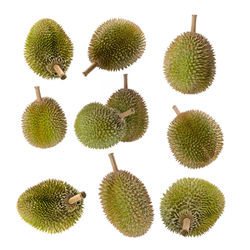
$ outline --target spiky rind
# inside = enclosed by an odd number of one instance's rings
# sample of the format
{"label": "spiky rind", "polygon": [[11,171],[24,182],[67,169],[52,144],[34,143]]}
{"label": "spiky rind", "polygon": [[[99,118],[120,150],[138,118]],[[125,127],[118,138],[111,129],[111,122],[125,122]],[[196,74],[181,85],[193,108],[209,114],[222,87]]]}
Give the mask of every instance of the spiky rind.
{"label": "spiky rind", "polygon": [[65,182],[58,180],[53,179],[49,179],[38,184],[30,188],[23,193],[19,198],[17,204],[17,208],[20,215],[24,220],[32,226],[42,231],[50,233],[58,233],[63,231],[69,228],[75,224],[81,216],[83,211],[83,200],[71,205],[68,202],[69,198],[79,193],[77,190]]}
{"label": "spiky rind", "polygon": [[109,99],[106,106],[114,108],[120,111],[120,112],[124,112],[132,108],[135,110],[135,113],[125,118],[126,124],[125,134],[123,138],[122,139],[123,142],[129,142],[134,141],[142,137],[146,131],[148,126],[148,118],[147,109],[144,101],[142,97],[135,91],[131,89],[120,89],[112,95]]}
{"label": "spiky rind", "polygon": [[165,55],[164,62],[164,72],[167,80],[174,89],[181,92],[185,94],[194,94],[199,93],[206,90],[212,83],[214,78],[215,72],[215,60],[213,48],[209,42],[205,37],[200,34],[192,32],[186,32],[179,36],[172,42]]}
{"label": "spiky rind", "polygon": [[137,237],[142,235],[146,233],[149,229],[152,223],[154,216],[150,198],[146,189],[144,185],[138,178],[126,171],[120,171],[109,173],[103,180],[100,189],[100,197],[103,209],[109,221],[123,234],[130,237]]}
{"label": "spiky rind", "polygon": [[73,55],[73,46],[71,41],[60,25],[53,20],[49,19],[41,19],[33,25],[27,37],[25,44],[25,48],[24,52],[25,58],[28,64],[33,71],[40,76],[44,78],[51,79],[59,77],[53,68],[55,64],[59,65],[62,70],[66,72],[71,62]]}
{"label": "spiky rind", "polygon": [[184,112],[178,115],[171,123],[168,130],[168,139],[170,147],[177,161],[181,163],[181,164],[190,168],[200,168],[206,166],[216,159],[221,151],[223,146],[223,135],[221,130],[218,124],[209,116],[205,113],[201,111],[195,110]]}
{"label": "spiky rind", "polygon": [[86,146],[90,148],[102,149],[110,147],[116,144],[121,140],[124,135],[125,129],[125,121],[119,117],[120,112],[112,108],[109,108],[99,103],[91,103],[83,107],[83,108],[78,114],[75,121],[75,132],[79,140]]}
{"label": "spiky rind", "polygon": [[47,148],[52,147],[62,141],[66,133],[67,124],[65,115],[63,111],[57,102],[51,98],[45,97],[40,101],[35,101],[28,106],[23,114],[22,119],[22,127],[24,135],[27,141],[32,145],[41,148]]}
{"label": "spiky rind", "polygon": [[168,229],[179,234],[182,234],[182,223],[184,218],[189,218],[191,221],[189,232],[186,236],[197,236],[202,234],[206,232],[211,228],[222,213],[224,209],[225,203],[224,196],[222,192],[214,185],[205,180],[194,178],[184,178],[179,180],[170,187],[164,195],[162,199],[160,208],[162,220]]}
{"label": "spiky rind", "polygon": [[111,19],[100,25],[92,37],[89,48],[88,52],[90,61],[97,64],[99,68],[111,71],[115,71],[123,69],[129,66],[135,62],[139,58],[140,58],[144,51],[146,46],[144,34],[138,26],[132,22],[124,19]]}

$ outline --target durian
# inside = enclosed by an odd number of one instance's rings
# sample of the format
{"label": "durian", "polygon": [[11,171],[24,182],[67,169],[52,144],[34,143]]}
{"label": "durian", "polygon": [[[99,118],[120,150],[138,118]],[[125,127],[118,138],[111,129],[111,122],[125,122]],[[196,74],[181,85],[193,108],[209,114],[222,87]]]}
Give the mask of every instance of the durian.
{"label": "durian", "polygon": [[17,204],[17,208],[20,215],[24,220],[32,226],[44,232],[52,233],[56,233],[61,232],[69,228],[75,224],[81,216],[83,212],[83,199],[87,195],[83,192],[79,192],[73,187],[65,182],[58,180],[53,179],[49,179],[38,184],[30,188],[23,193],[19,198]]}
{"label": "durian", "polygon": [[64,113],[58,103],[54,99],[47,97],[41,97],[39,87],[35,87],[37,98],[37,100],[33,102],[28,106],[23,114],[22,119],[22,127],[24,135],[27,141],[32,145],[41,148],[47,148],[52,147],[62,141],[66,133],[66,129],[67,125],[66,120]]}
{"label": "durian", "polygon": [[181,113],[175,105],[173,108],[176,112],[177,116],[171,123],[168,130],[168,139],[170,147],[177,161],[179,161],[181,164],[190,168],[200,168],[205,166],[209,164],[217,158],[222,149],[223,145],[223,135],[221,130],[218,124],[209,116],[205,113],[201,111],[196,110],[192,110]]}
{"label": "durian", "polygon": [[142,137],[146,131],[148,126],[148,118],[147,109],[143,99],[137,92],[131,89],[128,89],[127,78],[127,74],[124,74],[124,88],[119,90],[112,95],[107,102],[107,106],[119,110],[120,112],[124,112],[130,108],[134,108],[135,112],[134,114],[125,118],[126,124],[125,134],[121,141],[125,142],[129,142],[134,141]]}
{"label": "durian", "polygon": [[207,39],[203,35],[196,33],[196,15],[193,15],[191,32],[186,32],[180,35],[172,42],[165,55],[164,62],[164,72],[167,80],[174,89],[185,94],[194,94],[199,93],[206,90],[212,83],[214,78],[215,72],[215,60],[213,48]]}
{"label": "durian", "polygon": [[146,189],[143,183],[136,177],[130,173],[126,171],[118,170],[113,154],[109,154],[113,169],[113,172],[109,173],[103,180],[100,189],[100,197],[103,209],[108,219],[120,232],[126,236],[133,237],[137,237],[142,235],[146,233],[149,229],[152,223],[154,216],[150,198]]}
{"label": "durian", "polygon": [[69,66],[71,62],[73,55],[73,46],[70,39],[59,24],[57,24],[54,20],[48,19],[42,19],[37,22],[34,25],[31,29],[27,37],[25,44],[25,48],[24,52],[25,58],[29,66],[35,73],[44,78],[51,79],[60,77],[63,81],[66,77],[65,73]]}
{"label": "durian", "polygon": [[83,73],[86,76],[96,67],[110,71],[115,71],[120,70],[126,68],[135,62],[143,53],[145,49],[146,44],[144,34],[138,26],[132,22],[124,19],[110,19],[102,24],[98,28],[93,35],[88,49],[89,59],[93,64]]}
{"label": "durian", "polygon": [[126,126],[124,118],[134,113],[134,109],[130,109],[122,113],[115,109],[107,107],[99,103],[91,103],[83,107],[83,108],[78,114],[75,121],[75,132],[79,140],[86,146],[90,148],[102,149],[110,147],[120,142],[123,137],[125,133],[125,128]]}
{"label": "durian", "polygon": [[214,185],[205,180],[194,178],[183,178],[174,183],[164,195],[161,202],[160,209],[162,219],[166,227],[173,232],[186,236],[198,236],[208,231],[213,226],[224,210],[225,202],[222,192]]}

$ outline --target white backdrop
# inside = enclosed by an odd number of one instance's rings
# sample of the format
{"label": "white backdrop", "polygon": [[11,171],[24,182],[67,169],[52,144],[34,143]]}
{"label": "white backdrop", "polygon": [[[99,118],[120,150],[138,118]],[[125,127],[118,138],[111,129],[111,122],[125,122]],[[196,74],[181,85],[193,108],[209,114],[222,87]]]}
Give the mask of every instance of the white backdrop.
{"label": "white backdrop", "polygon": [[[0,85],[1,117],[0,139],[1,147],[0,167],[1,175],[0,187],[1,196],[0,215],[1,249],[61,249],[117,249],[121,250],[136,249],[207,249],[245,247],[249,236],[249,213],[250,209],[249,194],[250,185],[249,178],[249,94],[250,44],[249,29],[250,19],[248,1],[185,1],[129,1],[107,0],[75,1],[55,0],[23,1],[2,1],[0,18],[1,32],[0,47],[1,81]],[[123,81],[123,73],[128,73],[129,85],[143,96],[147,105],[149,114],[149,127],[144,137],[136,142],[119,144],[107,150],[95,150],[84,147],[77,139],[74,132],[74,121],[77,114],[84,105],[96,101],[104,103],[113,92],[122,87]],[[160,200],[168,187],[178,179],[189,176],[206,179],[219,187],[226,197],[225,211],[211,230],[202,236],[194,238],[186,238],[168,231],[163,224],[159,212]],[[144,182],[152,199],[155,216],[152,226],[146,235],[138,238],[129,238],[122,235],[107,221],[99,201],[99,186],[103,177],[112,170],[108,156],[109,152],[114,152],[119,168],[130,171]],[[74,226],[65,232],[52,235],[38,231],[22,220],[16,209],[16,203],[19,196],[27,188],[49,178],[60,179],[87,193],[84,214]],[[163,73],[163,60],[165,52],[172,40],[182,32],[190,30],[191,14],[197,14],[197,32],[206,36],[213,46],[215,51],[217,68],[215,80],[209,90],[197,95],[184,95],[172,89],[165,79]],[[191,109],[199,109],[211,115],[220,125],[224,134],[224,147],[217,160],[205,168],[197,170],[188,169],[177,163],[170,150],[166,135],[168,127],[175,115],[172,107],[175,103],[182,112]],[[96,69],[86,78],[81,74],[89,65],[87,51],[92,34],[101,23],[115,17],[129,19],[139,25],[145,34],[147,43],[145,52],[141,59],[124,71],[112,72]],[[60,24],[71,39],[74,45],[74,57],[65,80],[46,80],[35,75],[25,62],[23,54],[24,43],[31,26],[41,18],[51,18]],[[43,150],[30,146],[23,137],[21,126],[21,117],[25,107],[35,99],[34,85],[40,85],[42,95],[51,97],[58,101],[67,116],[68,129],[65,139],[55,147]]]}

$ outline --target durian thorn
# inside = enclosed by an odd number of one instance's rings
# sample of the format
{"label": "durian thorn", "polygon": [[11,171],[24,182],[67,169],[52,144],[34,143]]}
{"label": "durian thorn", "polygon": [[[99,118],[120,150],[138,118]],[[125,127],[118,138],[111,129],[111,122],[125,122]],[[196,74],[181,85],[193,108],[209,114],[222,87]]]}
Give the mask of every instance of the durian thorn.
{"label": "durian thorn", "polygon": [[182,225],[182,229],[181,233],[183,236],[187,236],[188,235],[191,223],[191,222],[190,218],[184,218],[183,221]]}
{"label": "durian thorn", "polygon": [[120,118],[123,119],[126,117],[135,113],[135,110],[132,108],[120,114],[119,115]]}
{"label": "durian thorn", "polygon": [[62,80],[66,79],[67,76],[65,74],[59,65],[55,64],[53,67],[54,70],[57,74]]}
{"label": "durian thorn", "polygon": [[192,19],[191,32],[195,33],[196,31],[196,23],[197,15],[192,15]]}
{"label": "durian thorn", "polygon": [[42,100],[40,91],[40,87],[39,86],[35,86],[35,90],[38,103],[39,102],[43,101]]}
{"label": "durian thorn", "polygon": [[117,172],[118,170],[118,169],[115,158],[114,159],[114,155],[115,154],[111,153],[107,156],[109,156],[110,160],[113,170],[113,172]]}
{"label": "durian thorn", "polygon": [[175,105],[172,107],[175,112],[177,115],[181,114],[181,113],[176,105]]}
{"label": "durian thorn", "polygon": [[83,73],[84,76],[86,76],[93,70],[98,66],[97,62],[95,62],[91,64],[89,68],[86,69]]}
{"label": "durian thorn", "polygon": [[124,74],[123,77],[124,75],[124,89],[128,89],[128,74]]}
{"label": "durian thorn", "polygon": [[69,204],[71,205],[79,201],[80,201],[86,197],[86,193],[84,192],[82,192],[76,195],[71,197],[68,201]]}

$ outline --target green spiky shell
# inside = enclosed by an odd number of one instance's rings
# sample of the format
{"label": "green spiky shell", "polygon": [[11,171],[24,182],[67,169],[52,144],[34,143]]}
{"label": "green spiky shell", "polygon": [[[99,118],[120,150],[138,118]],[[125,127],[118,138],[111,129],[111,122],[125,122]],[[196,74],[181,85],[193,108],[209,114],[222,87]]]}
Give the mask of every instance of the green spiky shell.
{"label": "green spiky shell", "polygon": [[214,78],[215,72],[215,60],[214,53],[212,47],[207,39],[203,36],[197,33],[191,32],[186,32],[179,36],[172,42],[165,55],[164,64],[164,72],[167,80],[174,89],[181,92],[185,94],[195,94],[204,91],[211,85]]}
{"label": "green spiky shell", "polygon": [[89,58],[92,63],[97,63],[99,68],[111,71],[121,70],[129,66],[134,63],[137,59],[141,57],[145,49],[145,38],[143,33],[137,25],[130,21],[122,19],[111,19],[99,26],[92,37],[89,48]]}
{"label": "green spiky shell", "polygon": [[209,164],[216,159],[221,151],[223,144],[223,135],[221,130],[218,124],[209,116],[205,113],[201,111],[195,110],[184,112],[178,115],[171,123],[168,130],[168,140],[172,151],[177,161],[179,161],[181,164],[190,168],[200,168],[205,166]]}
{"label": "green spiky shell", "polygon": [[78,114],[75,121],[75,132],[79,140],[86,146],[90,148],[102,149],[110,147],[116,144],[121,140],[124,135],[125,129],[125,121],[119,117],[120,112],[112,108],[109,108],[99,103],[91,103],[83,107],[83,108]]}
{"label": "green spiky shell", "polygon": [[189,218],[191,221],[190,229],[187,236],[197,236],[202,234],[206,232],[211,228],[222,213],[224,209],[225,203],[224,197],[221,191],[214,185],[205,180],[194,178],[184,178],[179,180],[170,187],[164,195],[162,199],[160,208],[161,214],[162,219],[167,228],[172,231],[177,233],[182,234],[182,225],[184,218]]}
{"label": "green spiky shell", "polygon": [[55,64],[59,65],[64,72],[66,72],[71,62],[73,55],[73,46],[69,38],[60,25],[53,20],[49,19],[41,19],[33,25],[27,37],[25,44],[25,48],[24,52],[25,58],[28,64],[33,71],[40,76],[44,78],[51,79],[59,77],[54,70],[53,67]]}
{"label": "green spiky shell", "polygon": [[123,142],[129,142],[134,141],[142,137],[146,131],[148,126],[148,118],[147,109],[143,99],[137,92],[131,89],[120,89],[112,95],[109,99],[106,106],[114,108],[120,111],[120,112],[124,112],[132,108],[135,110],[135,113],[125,118],[126,124],[125,134],[123,138],[122,139]]}
{"label": "green spiky shell", "polygon": [[80,193],[77,190],[65,182],[58,180],[51,179],[42,182],[30,188],[23,193],[19,198],[17,204],[17,208],[20,215],[24,220],[32,226],[42,231],[50,233],[56,233],[61,232],[69,228],[75,224],[81,216],[83,211],[83,200],[77,202],[72,205],[68,203],[69,198]]}
{"label": "green spiky shell", "polygon": [[144,185],[138,178],[126,171],[120,171],[113,172],[109,174],[103,179],[100,190],[100,197],[103,209],[109,221],[123,234],[127,236],[134,237],[140,236],[146,233],[150,227],[152,223],[153,219],[153,209],[151,203],[150,198]]}
{"label": "green spiky shell", "polygon": [[52,98],[45,97],[40,101],[35,101],[28,106],[23,114],[22,119],[22,127],[24,135],[27,141],[32,145],[41,148],[47,148],[52,147],[62,141],[66,133],[67,122],[64,113],[58,103]]}

